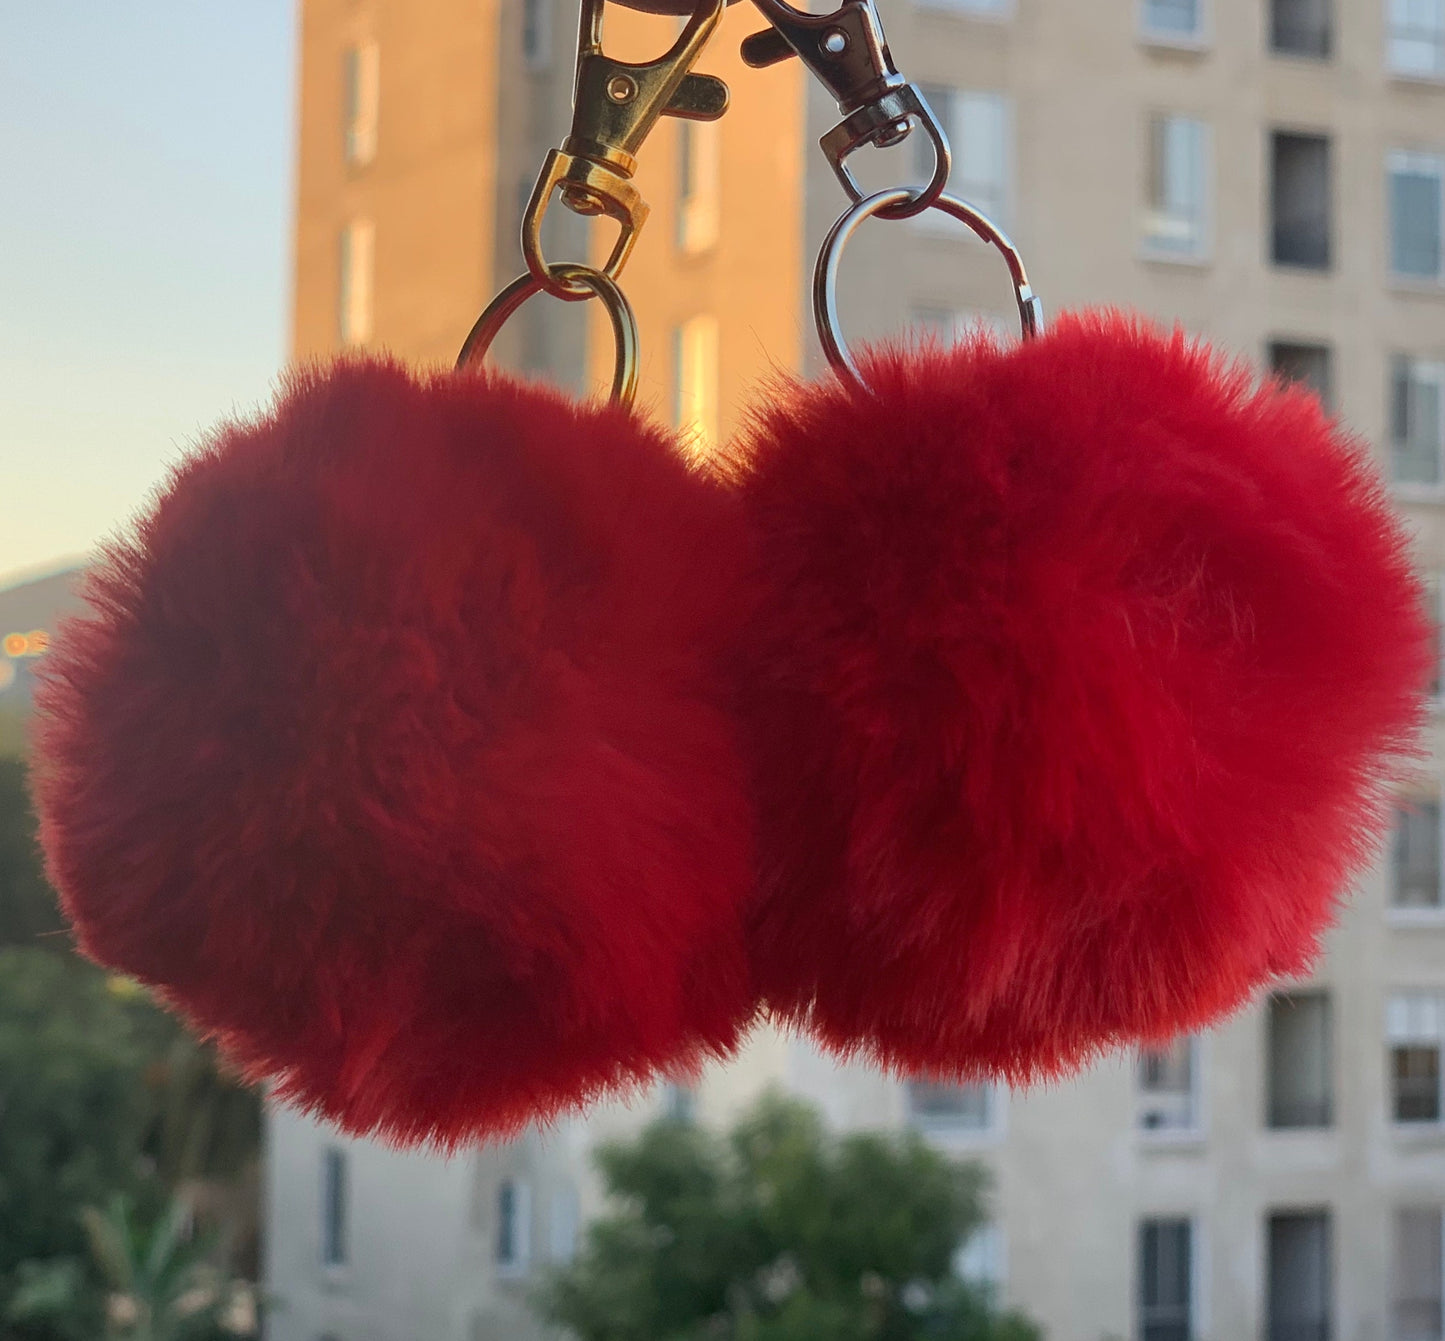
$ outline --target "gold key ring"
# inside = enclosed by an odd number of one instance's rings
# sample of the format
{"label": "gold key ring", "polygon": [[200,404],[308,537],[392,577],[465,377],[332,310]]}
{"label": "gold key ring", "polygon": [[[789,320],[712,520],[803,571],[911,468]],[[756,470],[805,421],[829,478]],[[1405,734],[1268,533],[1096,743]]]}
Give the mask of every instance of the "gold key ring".
{"label": "gold key ring", "polygon": [[[815,323],[828,361],[835,371],[861,386],[866,385],[842,335],[837,307],[837,281],[842,255],[847,243],[865,220],[880,215],[886,218],[895,207],[912,203],[918,194],[910,188],[894,188],[876,193],[857,202],[836,221],[822,245],[814,272],[813,301]],[[964,223],[1002,254],[1010,270],[1024,339],[1032,339],[1043,332],[1043,305],[1031,288],[1021,256],[1005,232],[972,206],[948,194],[939,194],[932,206]]]}
{"label": "gold key ring", "polygon": [[[614,403],[631,407],[637,394],[640,370],[638,327],[634,311],[620,288],[605,274],[589,266],[570,263],[554,263],[550,268],[551,277],[556,281],[583,288],[602,301],[611,321],[616,351],[611,398]],[[506,286],[488,305],[474,325],[462,347],[456,366],[461,369],[481,361],[505,323],[527,300],[547,287],[543,282],[528,272]]]}

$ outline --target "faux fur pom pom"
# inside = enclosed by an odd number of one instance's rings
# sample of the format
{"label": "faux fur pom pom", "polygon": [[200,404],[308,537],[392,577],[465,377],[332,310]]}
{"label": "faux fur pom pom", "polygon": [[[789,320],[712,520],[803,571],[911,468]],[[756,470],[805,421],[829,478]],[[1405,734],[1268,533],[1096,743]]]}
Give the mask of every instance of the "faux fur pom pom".
{"label": "faux fur pom pom", "polygon": [[731,1048],[752,1012],[739,909],[751,881],[751,812],[714,654],[732,614],[740,530],[736,502],[721,485],[688,467],[668,436],[621,409],[577,404],[543,388],[482,374],[414,376],[385,361],[355,361],[296,376],[271,414],[221,432],[181,467],[132,537],[115,544],[89,584],[95,613],[58,638],[42,707],[40,805],[50,869],[88,954],[154,985],[258,1077],[351,1131],[446,1144],[505,1131]]}
{"label": "faux fur pom pom", "polygon": [[1309,393],[1255,382],[1202,347],[1112,314],[1065,318],[1040,340],[1005,349],[982,337],[950,350],[876,352],[863,370],[870,391],[832,380],[787,390],[760,415],[740,463],[765,597],[738,650],[759,806],[763,890],[751,937],[761,983],[773,1008],[844,1052],[862,1050],[906,1071],[1028,1079],[1074,1066],[1108,1046],[1166,1038],[1217,1019],[1270,979],[1308,968],[1346,883],[1370,863],[1382,832],[1387,787],[1414,744],[1434,643],[1402,529],[1363,447],[1328,422]]}

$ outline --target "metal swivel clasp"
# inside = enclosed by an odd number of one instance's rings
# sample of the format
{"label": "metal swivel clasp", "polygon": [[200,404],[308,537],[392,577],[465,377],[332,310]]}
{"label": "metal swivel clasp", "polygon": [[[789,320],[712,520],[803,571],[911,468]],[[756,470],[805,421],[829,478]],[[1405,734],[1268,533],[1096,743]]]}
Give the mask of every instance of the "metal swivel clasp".
{"label": "metal swivel clasp", "polygon": [[753,0],[772,26],[747,38],[742,45],[743,60],[752,68],[762,68],[796,55],[830,91],[845,119],[821,138],[820,145],[845,191],[855,203],[864,195],[845,160],[864,143],[886,148],[900,143],[920,124],[935,148],[935,170],[929,185],[901,206],[888,211],[887,218],[908,217],[928,209],[944,191],[952,161],[946,134],[919,90],[900,73],[894,63],[873,0],[847,0],[834,14],[814,15],[794,8],[782,0]]}
{"label": "metal swivel clasp", "polygon": [[530,273],[542,287],[562,298],[586,298],[592,290],[555,273],[543,255],[540,232],[543,217],[555,190],[569,209],[583,215],[605,215],[618,221],[621,230],[602,273],[615,282],[629,256],[650,210],[632,181],[640,147],[662,115],[707,121],[719,119],[727,109],[730,94],[722,79],[690,72],[723,16],[727,0],[705,0],[694,10],[672,48],[656,62],[632,63],[612,59],[602,51],[602,23],[606,0],[582,0],[572,127],[561,148],[550,150],[523,217],[522,244]]}

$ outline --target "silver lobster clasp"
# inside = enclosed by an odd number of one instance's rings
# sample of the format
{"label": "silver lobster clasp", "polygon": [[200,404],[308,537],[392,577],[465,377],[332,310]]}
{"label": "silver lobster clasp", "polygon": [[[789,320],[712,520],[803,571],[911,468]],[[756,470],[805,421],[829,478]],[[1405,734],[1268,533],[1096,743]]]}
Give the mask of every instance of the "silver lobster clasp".
{"label": "silver lobster clasp", "polygon": [[952,159],[945,132],[919,90],[900,73],[894,63],[873,0],[848,0],[832,14],[815,15],[794,8],[783,0],[753,0],[771,26],[745,39],[741,49],[745,64],[761,69],[796,55],[836,100],[844,119],[820,139],[820,145],[847,195],[856,202],[865,196],[847,164],[847,157],[865,143],[884,148],[901,143],[917,125],[928,135],[935,149],[935,171],[928,185],[905,204],[887,211],[887,218],[909,217],[930,208],[946,187]]}

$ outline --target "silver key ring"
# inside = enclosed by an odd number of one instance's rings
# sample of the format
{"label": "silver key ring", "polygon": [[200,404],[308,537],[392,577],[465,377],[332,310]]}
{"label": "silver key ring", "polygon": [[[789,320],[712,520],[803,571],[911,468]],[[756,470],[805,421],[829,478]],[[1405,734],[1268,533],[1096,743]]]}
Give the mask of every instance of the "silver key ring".
{"label": "silver key ring", "polygon": [[[814,320],[828,362],[838,374],[861,386],[866,385],[841,333],[837,304],[838,272],[845,247],[863,221],[916,200],[916,192],[908,188],[890,188],[860,200],[835,221],[820,250],[815,269],[813,287]],[[1001,253],[1009,267],[1020,317],[1022,337],[1027,340],[1041,335],[1044,326],[1042,301],[1032,291],[1021,256],[1007,234],[979,211],[960,199],[941,193],[932,206],[962,222]]]}

